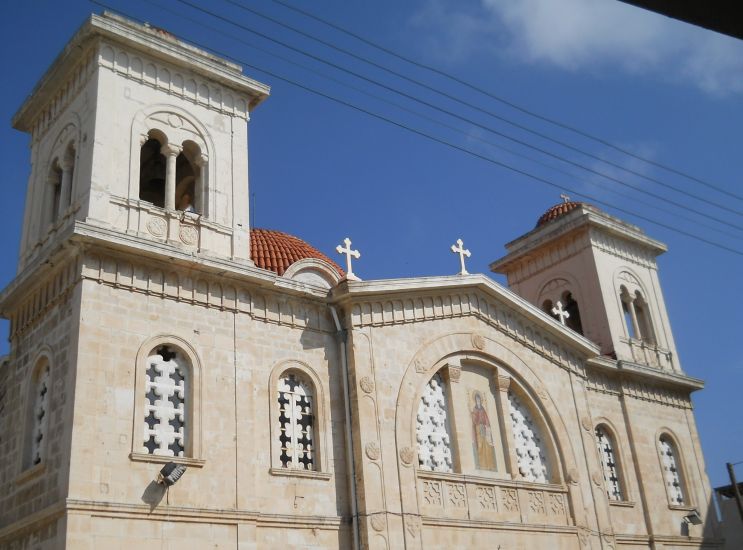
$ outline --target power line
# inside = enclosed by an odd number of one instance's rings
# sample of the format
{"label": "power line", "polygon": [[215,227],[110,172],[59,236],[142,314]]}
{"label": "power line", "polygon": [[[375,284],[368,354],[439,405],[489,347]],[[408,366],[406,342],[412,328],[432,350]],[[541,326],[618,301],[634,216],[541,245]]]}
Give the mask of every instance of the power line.
{"label": "power line", "polygon": [[337,24],[325,19],[282,0],[271,0],[288,9],[319,22],[360,41],[387,54],[418,67],[427,70],[473,90],[484,95],[520,112],[594,141],[626,155],[690,180],[733,198],[743,201],[743,196],[738,195],[716,185],[680,170],[637,154],[616,145],[608,140],[587,132],[578,128],[530,110],[448,72],[415,60],[370,40]]}
{"label": "power line", "polygon": [[[294,80],[212,48],[203,45],[195,41],[187,41],[198,47],[234,61],[318,96],[337,103],[432,141],[438,143],[506,169],[510,171],[546,185],[584,197],[593,202],[637,218],[652,224],[737,255],[743,256],[743,251],[738,250],[672,226],[626,209],[608,203],[598,198],[560,184],[497,160],[473,151],[392,119],[298,82]],[[96,0],[88,0],[92,3],[108,9],[114,9]],[[121,13],[129,18],[126,13]]]}
{"label": "power line", "polygon": [[743,217],[743,212],[679,188],[665,182],[606,159],[526,126],[486,109],[480,107],[409,76],[336,45],[245,5],[235,0],[223,0],[226,2],[243,10],[263,18],[273,23],[348,56],[398,77],[437,94],[494,118],[521,130],[613,167],[647,180],[673,191],[737,215]]}
{"label": "power line", "polygon": [[[435,110],[502,137],[508,140],[546,155],[639,192],[701,216],[743,232],[743,227],[685,205],[681,203],[638,186],[631,184],[605,173],[559,155],[475,121],[383,83],[296,47],[207,9],[201,7],[187,0],[174,0],[196,10],[265,39],[307,57],[368,82]],[[729,210],[737,215],[743,216],[743,213],[733,210]]]}
{"label": "power line", "polygon": [[[170,14],[174,14],[183,19],[248,46],[258,51],[342,86],[364,95],[376,101],[382,102],[427,121],[463,135],[469,139],[473,139],[517,157],[572,178],[577,178],[585,184],[595,186],[624,198],[635,200],[633,196],[601,184],[597,181],[591,181],[566,170],[510,148],[470,133],[460,128],[444,122],[378,95],[373,94],[366,90],[348,83],[341,80],[259,46],[251,42],[195,19],[180,13],[176,13],[169,9],[156,3],[152,0],[142,0]],[[734,234],[683,215],[657,205],[647,205],[654,209],[677,217],[681,219],[734,239],[743,240],[743,236]]]}

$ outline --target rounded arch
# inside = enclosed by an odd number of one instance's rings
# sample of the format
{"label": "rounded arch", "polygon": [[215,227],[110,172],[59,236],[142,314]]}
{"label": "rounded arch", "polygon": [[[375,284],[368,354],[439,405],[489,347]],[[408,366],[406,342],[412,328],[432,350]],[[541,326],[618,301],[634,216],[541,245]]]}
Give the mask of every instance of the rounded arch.
{"label": "rounded arch", "polygon": [[[631,457],[631,453],[625,451],[625,445],[624,438],[620,436],[620,432],[611,420],[604,416],[594,417],[594,436],[596,439],[600,466],[605,467],[604,457],[601,453],[605,451],[599,448],[599,430],[603,430],[610,440],[610,444],[616,465],[616,469],[618,473],[620,494],[612,500],[627,501],[631,501],[631,496],[632,492],[630,488],[629,478],[627,474],[630,470],[624,457]],[[609,492],[609,487],[607,487],[607,495]]]}
{"label": "rounded arch", "polygon": [[543,278],[543,282],[538,286],[539,290],[536,303],[540,303],[547,299],[554,301],[555,297],[562,295],[565,290],[570,290],[580,304],[584,304],[583,290],[579,281],[572,273],[565,271],[559,271],[555,272],[551,272]]}
{"label": "rounded arch", "polygon": [[329,408],[324,385],[316,370],[307,363],[297,359],[285,359],[276,363],[271,369],[268,382],[270,450],[271,471],[278,472],[284,469],[280,460],[280,454],[277,447],[279,443],[274,429],[278,425],[280,413],[277,397],[280,381],[284,375],[295,373],[309,382],[314,393],[313,413],[315,428],[312,433],[315,440],[315,472],[328,472],[328,454],[327,450],[329,427],[328,423],[329,419]]}
{"label": "rounded arch", "polygon": [[[24,388],[23,425],[23,432],[21,452],[21,470],[32,468],[43,463],[48,436],[49,417],[51,413],[52,376],[53,352],[49,345],[43,345],[34,356]],[[42,416],[40,417],[38,407],[42,407]],[[44,388],[39,387],[43,384]]]}
{"label": "rounded arch", "polygon": [[[682,507],[694,506],[695,500],[690,489],[691,485],[684,457],[693,455],[686,455],[683,451],[680,441],[673,430],[666,426],[662,426],[655,432],[655,445],[663,484],[666,491],[667,499],[670,506],[684,506]],[[674,455],[675,465],[677,469],[679,478],[679,482],[682,498],[682,502],[674,501],[674,496],[669,488],[669,484],[670,480],[667,476],[667,470],[670,464],[666,463],[662,454],[662,445],[664,441],[670,443]]]}
{"label": "rounded arch", "polygon": [[201,156],[200,169],[205,171],[201,176],[205,186],[205,196],[199,199],[207,217],[213,217],[214,213],[208,211],[214,203],[213,196],[215,192],[210,182],[215,182],[215,168],[218,155],[213,139],[209,130],[198,118],[182,107],[165,103],[148,105],[136,113],[132,119],[130,140],[131,141],[128,197],[133,200],[138,200],[139,194],[140,149],[152,131],[156,130],[161,133],[165,141],[160,144],[181,146],[191,143],[186,147],[197,148]]}
{"label": "rounded arch", "polygon": [[[396,449],[398,456],[398,473],[401,486],[417,486],[417,460],[408,460],[415,455],[416,443],[414,428],[415,414],[423,385],[444,365],[457,359],[461,361],[483,362],[488,365],[507,370],[530,398],[531,402],[544,420],[547,434],[552,438],[557,460],[554,466],[557,481],[570,480],[570,484],[577,483],[579,464],[576,457],[583,452],[573,446],[579,444],[579,438],[571,438],[564,420],[556,404],[546,390],[539,376],[517,352],[489,337],[470,332],[458,332],[438,335],[420,346],[405,369],[396,401],[395,426]],[[402,496],[403,514],[420,514],[417,491],[407,491]],[[573,511],[583,510],[583,503],[580,491],[571,490],[567,493]]]}
{"label": "rounded arch", "polygon": [[[202,363],[196,350],[187,339],[173,334],[159,334],[143,341],[136,354],[134,370],[135,379],[134,383],[135,393],[133,406],[132,445],[132,455],[142,456],[141,447],[141,428],[143,424],[147,389],[146,374],[148,363],[147,359],[154,351],[163,346],[174,347],[183,354],[188,362],[189,373],[191,378],[190,387],[187,391],[190,402],[186,407],[186,422],[190,433],[186,440],[186,445],[184,451],[184,457],[188,458],[201,459],[203,448],[201,424],[202,414]],[[157,461],[162,461],[171,457],[155,455],[145,455],[148,460]]]}
{"label": "rounded arch", "polygon": [[340,277],[336,269],[327,262],[319,259],[311,258],[306,258],[297,261],[288,267],[282,276],[286,278],[306,283],[320,286],[330,289],[340,281]]}

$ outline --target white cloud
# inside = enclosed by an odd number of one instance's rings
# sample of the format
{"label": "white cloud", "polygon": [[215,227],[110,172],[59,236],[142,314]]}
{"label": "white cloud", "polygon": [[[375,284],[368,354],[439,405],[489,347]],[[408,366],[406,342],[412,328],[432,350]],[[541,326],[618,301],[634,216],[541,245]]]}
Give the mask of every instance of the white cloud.
{"label": "white cloud", "polygon": [[707,92],[718,94],[743,93],[743,41],[690,25],[613,0],[480,0],[476,4],[454,0],[431,0],[414,21],[419,25],[437,27],[435,46],[439,54],[449,59],[469,56],[479,51],[502,52],[523,61],[549,64],[568,70],[621,69],[632,74],[647,74],[692,84]]}

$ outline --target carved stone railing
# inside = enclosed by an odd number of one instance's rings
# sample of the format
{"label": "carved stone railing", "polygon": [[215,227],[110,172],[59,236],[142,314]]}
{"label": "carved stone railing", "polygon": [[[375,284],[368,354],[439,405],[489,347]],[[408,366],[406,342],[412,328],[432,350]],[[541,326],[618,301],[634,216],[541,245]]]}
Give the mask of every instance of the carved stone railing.
{"label": "carved stone railing", "polygon": [[672,357],[670,351],[662,349],[655,345],[642,340],[630,338],[625,340],[630,348],[632,354],[633,360],[638,363],[643,364],[662,369],[672,370]]}
{"label": "carved stone railing", "polygon": [[569,509],[567,497],[567,488],[553,484],[541,484],[493,479],[487,477],[417,471],[420,514],[429,517],[532,524],[568,526],[573,524]]}

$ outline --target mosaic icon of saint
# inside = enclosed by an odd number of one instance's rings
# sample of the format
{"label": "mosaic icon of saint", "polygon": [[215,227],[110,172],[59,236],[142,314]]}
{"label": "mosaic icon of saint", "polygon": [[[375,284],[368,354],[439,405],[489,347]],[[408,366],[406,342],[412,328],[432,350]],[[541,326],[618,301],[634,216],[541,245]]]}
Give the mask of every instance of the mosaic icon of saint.
{"label": "mosaic icon of saint", "polygon": [[480,392],[474,391],[472,395],[474,399],[474,405],[472,408],[471,413],[473,432],[473,448],[475,459],[475,464],[478,469],[491,470],[496,470],[496,464],[493,440],[492,431],[488,415],[485,409],[482,396]]}

